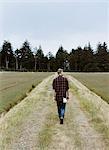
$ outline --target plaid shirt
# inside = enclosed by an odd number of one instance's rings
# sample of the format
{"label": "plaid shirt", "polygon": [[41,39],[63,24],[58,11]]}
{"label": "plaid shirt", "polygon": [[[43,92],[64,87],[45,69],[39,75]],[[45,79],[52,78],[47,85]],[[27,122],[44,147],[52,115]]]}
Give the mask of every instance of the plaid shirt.
{"label": "plaid shirt", "polygon": [[65,99],[66,97],[66,92],[69,88],[69,86],[67,78],[64,77],[60,75],[58,77],[53,80],[53,84],[52,84],[54,91],[55,89],[56,95],[56,100],[58,101],[62,101],[64,96]]}

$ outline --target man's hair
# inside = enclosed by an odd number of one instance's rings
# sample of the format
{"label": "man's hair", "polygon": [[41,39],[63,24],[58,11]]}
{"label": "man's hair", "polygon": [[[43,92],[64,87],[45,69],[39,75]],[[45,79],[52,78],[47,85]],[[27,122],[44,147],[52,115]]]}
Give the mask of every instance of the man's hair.
{"label": "man's hair", "polygon": [[57,72],[58,74],[58,75],[62,73],[63,71],[63,69],[59,68]]}

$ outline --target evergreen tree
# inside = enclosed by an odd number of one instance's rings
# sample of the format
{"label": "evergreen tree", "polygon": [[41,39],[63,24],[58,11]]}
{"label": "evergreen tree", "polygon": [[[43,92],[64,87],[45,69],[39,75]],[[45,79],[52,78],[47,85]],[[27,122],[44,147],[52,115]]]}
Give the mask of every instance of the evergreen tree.
{"label": "evergreen tree", "polygon": [[90,71],[90,68],[86,67],[88,66],[90,65],[88,64],[93,65],[93,49],[91,47],[90,42],[87,47],[86,45],[83,50],[83,71]]}
{"label": "evergreen tree", "polygon": [[16,70],[20,69],[19,68],[19,50],[18,49],[16,50],[15,51],[14,55],[16,60],[16,64],[15,67],[16,65]]}
{"label": "evergreen tree", "polygon": [[65,69],[64,68],[64,63],[67,59],[68,60],[69,55],[68,54],[66,50],[64,50],[62,46],[60,46],[56,54],[56,65],[57,63],[56,69],[61,68]]}
{"label": "evergreen tree", "polygon": [[20,66],[21,71],[23,69],[33,69],[34,67],[34,56],[32,52],[28,41],[25,41],[22,46],[23,47],[19,49],[18,51],[18,55]]}
{"label": "evergreen tree", "polygon": [[87,49],[90,53],[91,54],[93,55],[93,50],[90,43],[89,41]]}
{"label": "evergreen tree", "polygon": [[10,42],[6,41],[5,40],[2,46],[1,53],[1,66],[7,69],[14,67],[14,57],[12,47]]}
{"label": "evergreen tree", "polygon": [[109,71],[109,51],[106,43],[98,43],[97,48],[95,53],[92,48],[90,43],[87,45],[82,49],[81,47],[77,47],[77,49],[72,49],[72,52],[71,50],[70,55],[61,45],[59,48],[57,52],[55,58],[51,52],[49,52],[47,56],[44,56],[43,50],[42,49],[40,45],[38,49],[36,49],[36,54],[35,52],[33,56],[33,52],[31,50],[30,45],[28,41],[25,41],[20,49],[16,49],[14,53],[10,42],[8,41],[4,41],[0,51],[0,68],[9,70],[9,69],[13,70],[14,69],[18,70],[18,69],[27,71],[31,70],[44,71],[55,71],[59,68],[63,68],[65,71],[69,71],[69,69],[72,71]]}
{"label": "evergreen tree", "polygon": [[76,71],[82,71],[83,69],[83,59],[82,54],[83,56],[83,51],[81,47],[80,46],[76,49],[75,54],[75,61],[76,65],[75,63],[76,69]]}
{"label": "evergreen tree", "polygon": [[48,68],[47,66],[48,70],[49,71],[56,71],[56,60],[52,53],[50,51],[47,56],[48,58],[48,66],[47,64]]}
{"label": "evergreen tree", "polygon": [[0,52],[0,70],[1,68],[1,55],[2,57],[1,53],[1,49]]}
{"label": "evergreen tree", "polygon": [[37,61],[37,69],[40,71],[42,71],[44,67],[44,55],[41,45],[40,45],[36,53]]}

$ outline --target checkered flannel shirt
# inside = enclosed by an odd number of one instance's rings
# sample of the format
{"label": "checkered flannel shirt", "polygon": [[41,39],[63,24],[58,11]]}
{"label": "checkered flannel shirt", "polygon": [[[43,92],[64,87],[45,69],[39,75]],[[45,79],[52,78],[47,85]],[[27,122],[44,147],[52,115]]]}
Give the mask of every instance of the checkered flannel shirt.
{"label": "checkered flannel shirt", "polygon": [[69,88],[69,84],[67,78],[64,77],[60,75],[58,77],[53,80],[53,84],[52,84],[54,91],[55,89],[56,95],[56,100],[58,101],[62,101],[64,96],[65,99],[66,97],[66,92]]}

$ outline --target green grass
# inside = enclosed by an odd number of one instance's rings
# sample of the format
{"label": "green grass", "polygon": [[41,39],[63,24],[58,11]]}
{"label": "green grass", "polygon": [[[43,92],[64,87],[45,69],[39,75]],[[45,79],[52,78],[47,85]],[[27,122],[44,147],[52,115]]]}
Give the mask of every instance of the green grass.
{"label": "green grass", "polygon": [[94,92],[98,95],[108,103],[109,103],[109,73],[70,73],[70,75],[71,75],[81,82],[83,84],[89,88],[90,90]]}
{"label": "green grass", "polygon": [[109,147],[109,127],[105,120],[102,119],[99,114],[100,112],[99,111],[100,109],[95,107],[95,105],[88,101],[84,99],[81,99],[80,104],[81,102],[81,105],[86,112],[88,112],[89,118],[90,118],[90,122],[99,133],[101,133],[104,139],[104,140]]}
{"label": "green grass", "polygon": [[74,94],[76,95],[79,101],[81,106],[86,114],[90,120],[90,123],[96,130],[97,131],[101,134],[108,148],[109,146],[109,125],[108,125],[106,120],[103,118],[101,118],[100,113],[100,107],[102,106],[97,107],[90,101],[89,101],[86,99],[82,97],[81,96],[79,92],[78,91],[77,87],[74,86],[76,85],[70,84],[71,90],[73,93]]}
{"label": "green grass", "polygon": [[7,111],[12,107],[18,103],[25,97],[26,97],[27,93],[29,92],[45,78],[53,73],[43,72],[39,72],[35,73],[29,72],[0,72],[0,113],[5,112],[3,111]]}
{"label": "green grass", "polygon": [[53,129],[57,122],[58,121],[56,115],[55,117],[54,112],[50,112],[50,115],[49,113],[46,119],[46,123],[44,125],[43,130],[39,133],[38,138],[38,145],[37,148],[38,146],[40,150],[48,150],[49,145],[52,139],[53,134],[54,130]]}
{"label": "green grass", "polygon": [[76,149],[82,149],[82,141],[81,143],[82,140],[80,136],[79,129],[78,131],[79,127],[78,124],[75,120],[75,119],[78,114],[78,111],[77,113],[76,108],[73,108],[72,110],[72,105],[70,105],[69,108],[68,113],[68,117],[66,121],[66,129],[64,128],[65,131],[68,137],[70,137],[70,139],[74,142],[75,148]]}

